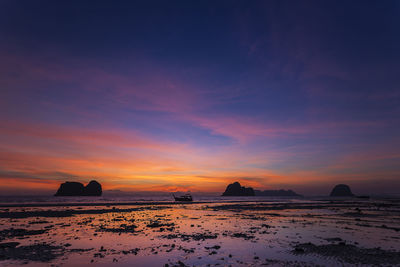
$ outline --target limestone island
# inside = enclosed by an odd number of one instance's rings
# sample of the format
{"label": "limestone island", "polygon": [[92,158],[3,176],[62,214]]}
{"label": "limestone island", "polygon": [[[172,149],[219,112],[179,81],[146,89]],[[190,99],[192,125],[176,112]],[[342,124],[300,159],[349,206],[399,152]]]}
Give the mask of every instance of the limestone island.
{"label": "limestone island", "polygon": [[253,188],[249,187],[242,187],[239,182],[235,182],[233,183],[228,185],[225,191],[222,195],[223,196],[255,196],[255,194]]}
{"label": "limestone island", "polygon": [[55,195],[56,196],[101,196],[102,194],[102,188],[101,184],[94,180],[91,180],[85,187],[82,183],[76,182],[66,182],[61,184]]}
{"label": "limestone island", "polygon": [[229,184],[226,189],[222,196],[260,196],[281,197],[300,197],[302,196],[298,194],[291,190],[263,190],[265,191],[257,190],[252,189],[254,188],[248,187],[244,187],[238,182],[234,182],[236,183]]}
{"label": "limestone island", "polygon": [[335,186],[331,192],[330,196],[333,197],[354,197],[354,195],[351,190],[349,186],[344,184],[339,184]]}

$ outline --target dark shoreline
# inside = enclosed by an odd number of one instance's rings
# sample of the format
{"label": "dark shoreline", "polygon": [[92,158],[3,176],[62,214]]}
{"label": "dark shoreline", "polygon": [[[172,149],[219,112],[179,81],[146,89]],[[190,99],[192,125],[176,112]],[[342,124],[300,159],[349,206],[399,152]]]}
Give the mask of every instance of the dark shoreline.
{"label": "dark shoreline", "polygon": [[[314,204],[319,202],[322,203],[352,203],[356,204],[363,203],[377,203],[380,201],[398,203],[400,203],[400,198],[372,198],[368,200],[353,198],[328,198],[330,197],[310,199],[301,198],[285,198],[287,197],[278,198],[252,199],[254,197],[240,197],[240,200],[235,200],[231,199],[212,201],[211,200],[187,202],[165,201],[132,201],[120,202],[122,201],[112,202],[63,202],[25,203],[0,203],[0,208],[46,207],[60,207],[93,206],[118,206],[161,205],[181,205],[204,204],[213,204],[236,203],[269,203],[275,205],[283,202],[289,204],[287,201],[294,200],[292,204]],[[303,202],[296,202],[296,200],[303,200]]]}
{"label": "dark shoreline", "polygon": [[[87,206],[116,206],[151,205],[181,205],[204,204],[212,204],[235,203],[242,203],[249,202],[254,203],[258,202],[262,203],[271,202],[282,202],[276,199],[262,200],[252,200],[238,200],[216,201],[200,201],[186,202],[164,201],[157,201],[155,202],[149,201],[123,202],[83,202],[81,203],[77,202],[67,203],[69,202],[61,203],[30,203],[0,204],[0,208],[8,208],[31,207],[64,207]],[[315,200],[318,201],[331,201],[329,200]],[[310,203],[315,203],[315,201],[310,201]],[[286,198],[281,200],[287,200]]]}

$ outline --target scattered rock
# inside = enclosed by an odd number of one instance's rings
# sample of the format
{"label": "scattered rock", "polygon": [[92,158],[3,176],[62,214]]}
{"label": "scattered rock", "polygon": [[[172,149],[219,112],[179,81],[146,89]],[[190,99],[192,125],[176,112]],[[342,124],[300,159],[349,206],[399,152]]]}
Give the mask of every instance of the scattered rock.
{"label": "scattered rock", "polygon": [[44,244],[37,244],[26,246],[14,246],[14,245],[6,247],[0,247],[0,260],[26,260],[44,262],[48,262],[62,255],[63,255],[63,248],[59,246],[54,246],[43,243]]}
{"label": "scattered rock", "polygon": [[34,235],[39,235],[44,233],[48,231],[46,230],[35,230],[17,229],[12,228],[8,229],[2,230],[0,232],[0,240],[2,240],[17,237],[22,237]]}
{"label": "scattered rock", "polygon": [[173,234],[165,235],[161,236],[161,237],[169,239],[180,239],[183,241],[188,241],[192,240],[197,241],[203,241],[207,239],[216,239],[218,236],[218,234],[209,234],[197,233],[195,234],[190,235],[184,234]]}
{"label": "scattered rock", "polygon": [[0,243],[0,249],[14,248],[18,246],[21,243],[17,242],[6,242],[4,243]]}
{"label": "scattered rock", "polygon": [[350,264],[364,264],[373,265],[398,264],[400,261],[400,252],[396,251],[389,251],[378,248],[366,249],[368,248],[360,248],[349,244],[345,244],[345,242],[340,242],[340,244],[316,245],[309,243],[305,243],[295,246],[293,253],[296,254],[316,254],[328,257],[333,257]]}
{"label": "scattered rock", "polygon": [[255,238],[255,237],[251,235],[247,235],[246,233],[235,233],[231,236],[237,238],[243,238],[247,240]]}
{"label": "scattered rock", "polygon": [[137,226],[132,224],[130,225],[125,224],[121,224],[118,228],[107,228],[103,226],[101,226],[98,230],[98,231],[103,232],[122,233],[134,233],[138,232],[136,230]]}
{"label": "scattered rock", "polygon": [[150,223],[147,225],[147,227],[152,228],[167,227],[174,226],[174,223],[162,223],[159,221],[155,221]]}
{"label": "scattered rock", "polygon": [[221,246],[217,245],[216,245],[212,247],[205,247],[205,249],[210,250],[210,249],[214,249],[217,250],[221,248]]}

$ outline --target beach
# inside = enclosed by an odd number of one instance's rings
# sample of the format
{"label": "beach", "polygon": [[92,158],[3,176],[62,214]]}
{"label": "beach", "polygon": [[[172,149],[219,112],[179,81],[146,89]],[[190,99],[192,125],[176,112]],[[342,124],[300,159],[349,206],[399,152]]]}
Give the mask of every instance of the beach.
{"label": "beach", "polygon": [[127,266],[131,267],[242,266],[400,266],[400,0],[317,1],[270,0],[266,1],[181,1],[0,0],[0,267],[30,266],[37,267],[90,267]]}
{"label": "beach", "polygon": [[35,203],[3,203],[0,208],[0,266],[12,266],[26,264],[31,266],[211,266],[321,266],[400,265],[400,201],[395,199],[323,199],[319,200],[299,199],[263,199],[241,198],[237,201],[231,198],[226,201],[204,201],[189,203],[179,203],[168,201],[117,202]]}

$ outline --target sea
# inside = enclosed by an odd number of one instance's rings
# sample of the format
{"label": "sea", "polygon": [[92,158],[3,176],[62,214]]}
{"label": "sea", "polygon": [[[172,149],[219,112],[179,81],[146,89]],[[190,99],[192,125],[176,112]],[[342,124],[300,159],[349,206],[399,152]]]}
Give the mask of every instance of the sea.
{"label": "sea", "polygon": [[[143,204],[165,204],[174,202],[174,199],[172,195],[150,195],[146,196],[140,195],[141,196],[129,195],[120,196],[112,195],[105,195],[98,197],[87,197],[83,196],[75,197],[57,197],[49,195],[17,196],[0,196],[0,206],[22,206],[26,205],[49,206],[55,205],[58,206],[78,205],[83,204],[93,205],[100,204],[98,205],[113,204],[134,204],[138,203]],[[193,203],[215,203],[238,202],[298,202],[317,201],[327,199],[323,197],[271,197],[263,196],[241,197],[229,197],[192,194],[193,198]]]}

